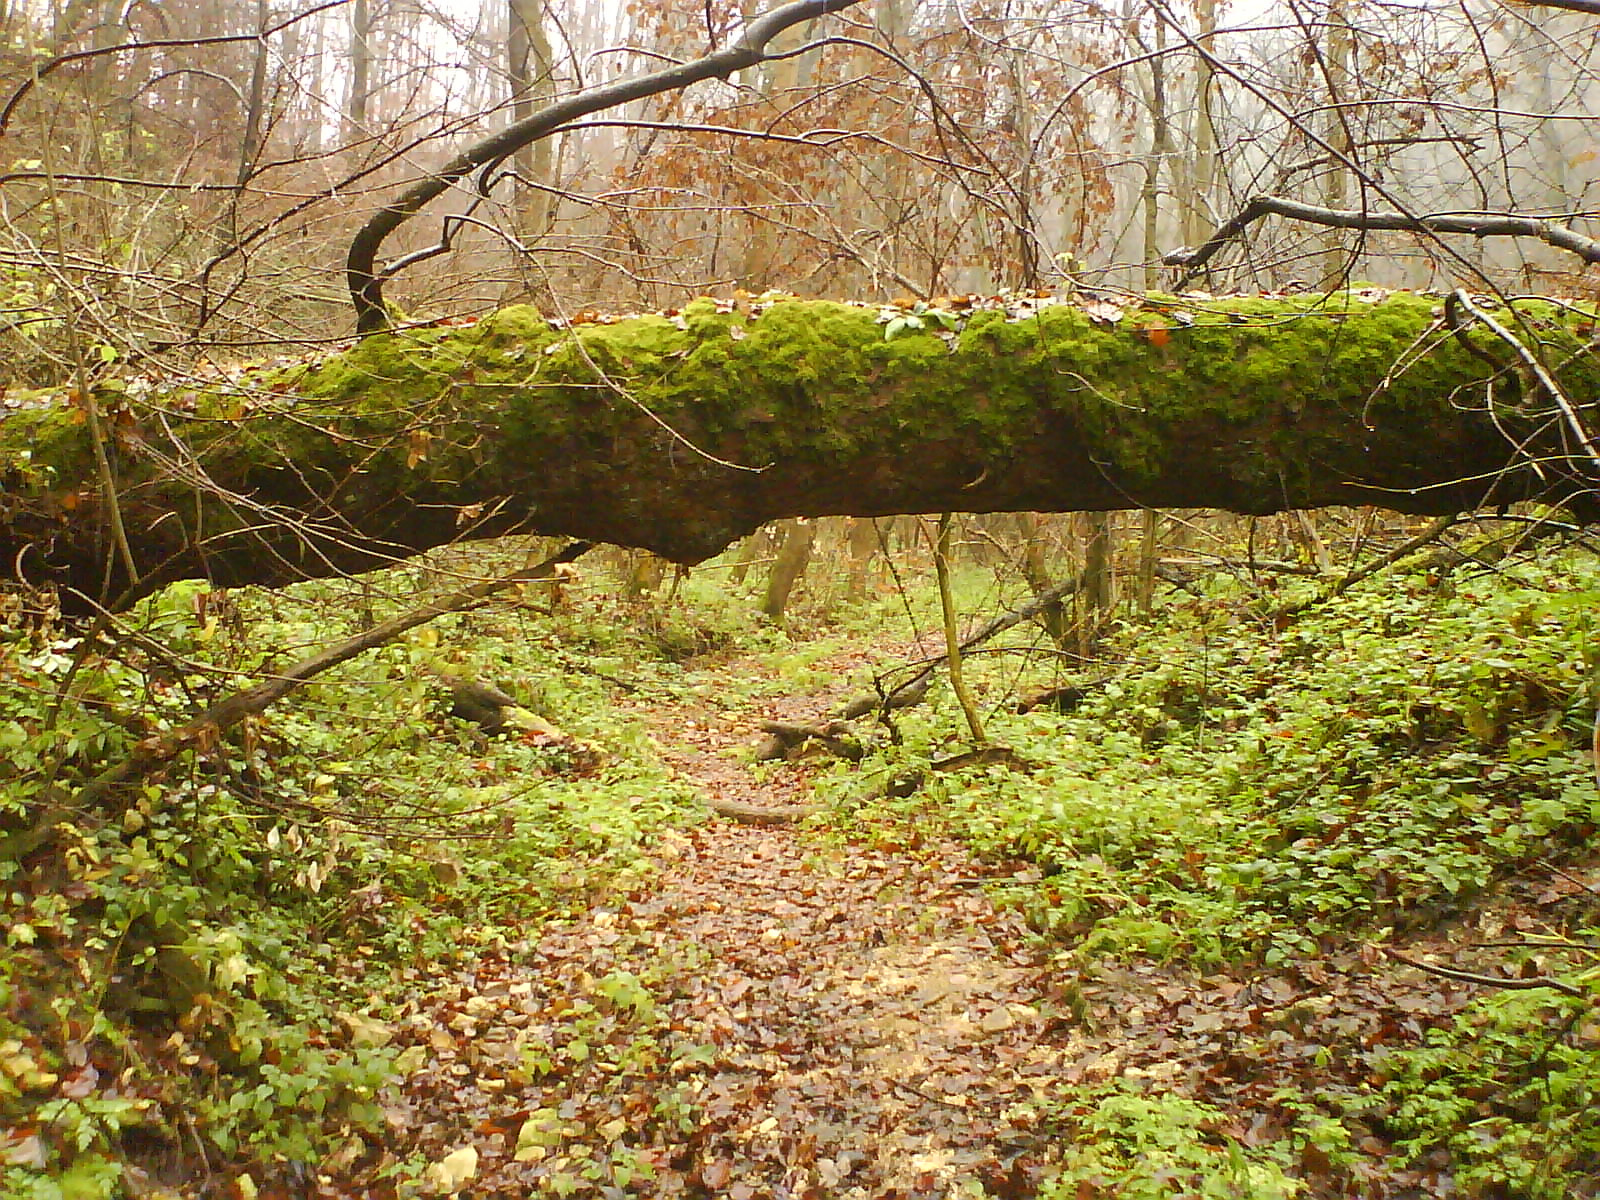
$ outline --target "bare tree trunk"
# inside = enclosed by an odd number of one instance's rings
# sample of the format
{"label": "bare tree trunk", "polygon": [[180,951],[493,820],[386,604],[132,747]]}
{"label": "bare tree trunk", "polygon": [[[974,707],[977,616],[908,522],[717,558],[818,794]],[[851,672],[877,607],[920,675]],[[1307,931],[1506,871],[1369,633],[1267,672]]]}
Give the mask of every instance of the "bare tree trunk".
{"label": "bare tree trunk", "polygon": [[623,597],[631,601],[646,599],[657,594],[665,577],[666,560],[648,551],[635,550],[628,552],[622,575]]}
{"label": "bare tree trunk", "polygon": [[[522,121],[552,100],[555,94],[553,52],[545,26],[546,6],[544,0],[509,0],[508,69],[512,94],[512,121]],[[531,243],[547,235],[554,208],[552,193],[547,190],[552,184],[555,138],[551,136],[520,147],[513,158],[518,172],[524,177],[523,201],[520,207],[520,232],[524,242]]]}
{"label": "bare tree trunk", "polygon": [[349,48],[349,80],[344,112],[343,139],[347,146],[355,144],[363,138],[367,126],[372,58],[372,27],[371,0],[352,0]]}
{"label": "bare tree trunk", "polygon": [[1011,186],[1015,206],[1014,225],[1016,244],[1017,278],[1021,287],[1039,287],[1040,258],[1033,209],[1035,157],[1033,134],[1033,117],[1038,99],[1029,93],[1026,69],[1031,47],[1022,43],[1011,48],[1009,59],[1008,81],[1011,92],[1011,113],[1013,140],[1017,157],[1016,174]]}
{"label": "bare tree trunk", "polygon": [[744,538],[729,576],[730,583],[736,586],[744,583],[752,566],[758,561],[770,540],[770,533],[766,526]]}
{"label": "bare tree trunk", "polygon": [[1166,28],[1164,21],[1158,19],[1155,26],[1155,53],[1150,59],[1150,85],[1149,102],[1151,121],[1151,152],[1145,167],[1141,196],[1143,219],[1143,249],[1145,284],[1148,289],[1155,290],[1161,283],[1161,258],[1159,222],[1160,208],[1160,171],[1163,163],[1170,163],[1172,152],[1169,117],[1167,109],[1165,68]]}
{"label": "bare tree trunk", "polygon": [[[1023,577],[1034,596],[1039,596],[1055,586],[1049,571],[1047,548],[1043,534],[1043,521],[1038,513],[1019,513],[1014,516],[1021,539],[1019,566]],[[1071,637],[1072,627],[1063,601],[1057,600],[1043,607],[1038,619],[1057,646],[1066,646]]]}
{"label": "bare tree trunk", "polygon": [[1142,614],[1147,614],[1152,610],[1156,566],[1159,555],[1159,531],[1161,514],[1155,509],[1144,509],[1141,513],[1142,526],[1135,599],[1138,611]]}
{"label": "bare tree trunk", "polygon": [[283,60],[293,72],[305,71],[298,98],[293,103],[289,134],[292,144],[307,155],[316,155],[322,150],[324,115],[320,102],[324,88],[325,62],[325,24],[320,20],[308,24],[296,23],[283,32]]}
{"label": "bare tree trunk", "polygon": [[950,576],[950,546],[951,514],[946,513],[939,516],[934,556],[936,575],[941,604],[948,670],[952,687],[965,717],[974,741],[981,745],[988,742],[978,709],[965,680],[960,648],[960,638]]}
{"label": "bare tree trunk", "polygon": [[[1210,194],[1217,181],[1217,138],[1212,98],[1215,85],[1215,71],[1209,58],[1201,58],[1196,65],[1195,122],[1188,182],[1181,204],[1183,243],[1193,246],[1201,244],[1215,223],[1209,204]],[[1216,0],[1196,0],[1195,10],[1198,23],[1197,39],[1209,49],[1216,29]]]}
{"label": "bare tree trunk", "polygon": [[[254,174],[255,163],[260,153],[265,103],[266,78],[268,62],[268,42],[264,35],[257,40],[254,50],[245,121],[236,174],[236,183],[242,190]],[[269,11],[268,0],[256,0],[256,22],[258,31],[265,31],[269,23]]]}
{"label": "bare tree trunk", "polygon": [[[1150,61],[1151,158],[1146,168],[1142,197],[1144,217],[1144,271],[1146,288],[1154,290],[1161,285],[1160,212],[1160,167],[1167,163],[1169,183],[1185,217],[1198,206],[1196,195],[1177,196],[1172,167],[1174,152],[1167,101],[1165,57],[1166,41],[1165,18],[1158,18],[1155,28],[1155,54]],[[1158,543],[1159,513],[1151,508],[1142,511],[1142,528],[1136,588],[1136,603],[1140,613],[1148,613],[1152,607]]]}
{"label": "bare tree trunk", "polygon": [[1112,516],[1105,512],[1084,513],[1086,540],[1084,555],[1084,603],[1078,628],[1080,652],[1086,658],[1094,654],[1114,604],[1114,566]]}
{"label": "bare tree trunk", "polygon": [[872,518],[846,518],[850,521],[847,544],[850,564],[847,594],[852,601],[860,601],[868,596],[871,564],[879,552],[881,543],[878,522]]}
{"label": "bare tree trunk", "polygon": [[[1348,158],[1353,149],[1347,115],[1340,106],[1352,97],[1345,95],[1351,76],[1352,34],[1345,0],[1331,0],[1328,12],[1329,27],[1326,52],[1326,67],[1329,104],[1324,138],[1337,158]],[[1350,259],[1343,247],[1343,238],[1339,230],[1331,229],[1327,236],[1321,271],[1320,287],[1326,289],[1342,286],[1349,274]],[[1324,180],[1323,200],[1326,207],[1340,209],[1346,204],[1348,170],[1342,161],[1333,161]]]}
{"label": "bare tree trunk", "polygon": [[778,550],[761,607],[763,614],[777,623],[782,623],[793,589],[803,575],[810,558],[816,531],[816,521],[801,518],[784,521],[780,525],[782,541]]}

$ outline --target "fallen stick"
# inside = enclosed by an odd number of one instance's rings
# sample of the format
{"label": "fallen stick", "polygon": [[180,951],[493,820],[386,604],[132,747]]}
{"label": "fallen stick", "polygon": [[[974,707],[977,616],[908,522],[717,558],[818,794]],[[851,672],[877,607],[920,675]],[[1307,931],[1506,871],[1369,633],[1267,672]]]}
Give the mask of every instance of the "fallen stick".
{"label": "fallen stick", "polygon": [[249,716],[257,714],[319,674],[442,615],[467,609],[510,587],[553,577],[557,566],[573,561],[593,546],[592,542],[573,542],[542,562],[500,578],[476,583],[379,624],[307,658],[262,683],[222,699],[188,723],[165,734],[141,741],[127,758],[85,783],[73,799],[79,809],[99,805],[116,786],[141,776],[188,749],[205,749],[215,744],[218,734]]}

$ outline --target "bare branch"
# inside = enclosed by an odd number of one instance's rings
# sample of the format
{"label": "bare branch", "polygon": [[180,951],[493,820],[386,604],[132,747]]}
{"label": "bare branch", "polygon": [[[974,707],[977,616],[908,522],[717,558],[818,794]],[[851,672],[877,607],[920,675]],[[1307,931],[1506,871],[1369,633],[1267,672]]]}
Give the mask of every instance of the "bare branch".
{"label": "bare branch", "polygon": [[811,129],[799,134],[785,134],[766,129],[748,129],[735,126],[688,122],[673,122],[627,119],[603,119],[569,124],[552,133],[604,128],[650,129],[670,132],[711,134],[828,150],[862,141],[891,150],[907,157],[930,165],[973,174],[985,174],[984,168],[955,161],[946,156],[931,154],[889,139],[876,131],[863,129],[821,128]]}
{"label": "bare branch", "polygon": [[249,33],[206,37],[127,42],[59,55],[43,64],[16,88],[0,112],[0,136],[4,136],[16,108],[32,89],[47,76],[62,67],[79,61],[143,50],[180,48],[185,49],[211,45],[261,41],[315,15],[344,5],[349,0],[328,0],[323,3],[288,17],[264,29]]}
{"label": "bare branch", "polygon": [[113,787],[132,778],[136,778],[191,747],[200,748],[213,743],[221,731],[266,708],[317,675],[372,648],[383,645],[408,630],[445,614],[473,607],[510,586],[554,577],[558,565],[571,562],[592,547],[592,543],[577,540],[542,562],[503,577],[479,582],[374,626],[334,646],[326,648],[256,686],[222,699],[183,727],[140,743],[129,757],[86,783],[75,797],[75,805],[86,809],[100,802]]}
{"label": "bare branch", "polygon": [[1339,580],[1324,599],[1332,598],[1343,593],[1360,581],[1398,562],[1439,539],[1446,531],[1462,520],[1460,514],[1446,514],[1438,517],[1418,534],[1402,544],[1358,567],[1353,568]]}
{"label": "bare branch", "polygon": [[1411,958],[1387,947],[1382,949],[1385,956],[1404,965],[1447,979],[1482,986],[1513,990],[1550,989],[1571,997],[1584,998],[1587,994],[1583,989],[1567,982],[1548,977],[1512,978],[1485,975],[1432,964]]}
{"label": "bare branch", "polygon": [[1514,351],[1559,409],[1567,427],[1577,440],[1592,463],[1600,467],[1600,451],[1579,415],[1576,407],[1544,366],[1512,332],[1473,302],[1472,298],[1462,289],[1456,289],[1451,296],[1452,301],[1464,308]]}
{"label": "bare branch", "polygon": [[1535,7],[1546,7],[1600,16],[1600,0],[1522,0],[1525,4]]}
{"label": "bare branch", "polygon": [[1200,267],[1255,222],[1269,215],[1277,215],[1311,224],[1335,228],[1366,231],[1388,230],[1437,233],[1459,233],[1481,238],[1495,236],[1534,237],[1556,247],[1570,251],[1592,264],[1600,264],[1600,240],[1584,236],[1567,226],[1535,217],[1488,213],[1451,213],[1412,215],[1394,212],[1331,209],[1277,196],[1264,195],[1253,197],[1239,213],[1219,227],[1200,248],[1175,251],[1162,258],[1166,265],[1185,268],[1186,273],[1179,286],[1186,284]]}

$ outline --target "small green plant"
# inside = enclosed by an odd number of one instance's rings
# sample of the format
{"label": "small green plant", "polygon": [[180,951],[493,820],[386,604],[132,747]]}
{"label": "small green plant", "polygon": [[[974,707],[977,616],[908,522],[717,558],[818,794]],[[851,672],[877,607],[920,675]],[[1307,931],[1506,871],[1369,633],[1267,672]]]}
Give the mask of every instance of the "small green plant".
{"label": "small green plant", "polygon": [[1288,1200],[1303,1193],[1305,1185],[1287,1173],[1287,1149],[1283,1145],[1249,1150],[1225,1132],[1228,1122],[1222,1111],[1177,1095],[1149,1096],[1114,1088],[1079,1098],[1068,1112],[1053,1114],[1061,1123],[1064,1148],[1061,1174],[1040,1193],[1041,1200],[1068,1200],[1085,1195],[1115,1195],[1121,1200],[1167,1200],[1175,1196],[1203,1197],[1207,1200]]}
{"label": "small green plant", "polygon": [[[1457,1189],[1463,1197],[1563,1200],[1572,1195],[1573,1180],[1600,1178],[1600,1028],[1594,1020],[1594,994],[1574,998],[1536,990],[1498,992],[1468,1007],[1448,1027],[1432,1031],[1424,1045],[1392,1054],[1383,1062],[1381,1087],[1351,1107],[1394,1137],[1396,1150],[1414,1162],[1441,1151],[1448,1153]],[[1600,979],[1590,971],[1590,987]]]}

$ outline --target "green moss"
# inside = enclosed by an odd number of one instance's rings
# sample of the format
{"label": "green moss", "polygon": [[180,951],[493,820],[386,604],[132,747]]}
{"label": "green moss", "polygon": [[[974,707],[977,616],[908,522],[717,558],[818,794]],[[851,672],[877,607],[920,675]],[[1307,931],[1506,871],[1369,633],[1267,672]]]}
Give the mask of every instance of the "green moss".
{"label": "green moss", "polygon": [[[1327,297],[1243,298],[1203,302],[1154,296],[1107,325],[1071,305],[1048,306],[1026,320],[988,309],[971,313],[955,337],[934,324],[887,338],[876,307],[783,300],[753,315],[701,298],[677,314],[555,328],[533,307],[511,306],[473,325],[414,328],[367,337],[348,351],[310,365],[262,371],[201,398],[183,437],[218,477],[244,489],[295,473],[311,487],[367,488],[376,505],[403,492],[447,505],[538,492],[558,475],[569,489],[607,492],[607,503],[655,518],[640,464],[669,461],[678,477],[715,476],[724,470],[682,450],[678,436],[710,454],[750,466],[781,464],[794,475],[829,473],[838,481],[932,447],[947,464],[999,464],[1050,445],[1094,464],[1114,485],[1132,488],[1162,478],[1200,453],[1219,459],[1250,504],[1266,504],[1313,477],[1362,470],[1360,424],[1389,439],[1388,461],[1412,453],[1397,430],[1414,440],[1418,464],[1434,452],[1430,430],[1461,431],[1457,407],[1480,402],[1484,363],[1435,326],[1438,298],[1400,294],[1375,303],[1354,294]],[[21,410],[0,421],[0,462],[35,467],[34,477],[90,478],[87,438],[66,413]],[[1581,350],[1595,317],[1549,304],[1519,304],[1516,319],[1543,342],[1550,363],[1575,359],[1563,378],[1581,403],[1600,395],[1600,369]],[[1496,361],[1510,361],[1510,350],[1479,329],[1467,336]],[[1515,397],[1509,377],[1496,395]]]}
{"label": "green moss", "polygon": [[86,422],[78,409],[59,407],[15,410],[0,417],[0,476],[6,490],[28,495],[42,495],[58,489],[81,486],[93,478],[92,448]]}
{"label": "green moss", "polygon": [[536,345],[549,339],[553,332],[549,323],[540,311],[532,305],[522,304],[508,306],[486,316],[468,329],[467,337],[476,339],[480,344],[505,343],[516,345]]}
{"label": "green moss", "polygon": [[[874,309],[827,302],[779,302],[752,319],[701,297],[674,319],[656,316],[557,330],[529,306],[509,307],[470,327],[378,335],[306,372],[293,388],[300,402],[333,407],[352,434],[392,427],[397,409],[420,415],[452,406],[492,411],[494,432],[517,441],[573,435],[599,446],[616,435],[636,402],[713,454],[728,441],[751,463],[803,458],[838,464],[884,442],[886,430],[900,430],[906,442],[967,441],[998,457],[1049,413],[1071,422],[1092,458],[1134,481],[1155,476],[1169,463],[1179,429],[1240,429],[1240,471],[1253,482],[1268,461],[1304,461],[1332,431],[1301,427],[1300,419],[1336,395],[1348,414],[1399,418],[1437,411],[1440,393],[1462,381],[1460,356],[1425,356],[1376,397],[1368,393],[1431,321],[1436,298],[1399,294],[1378,305],[1345,293],[1328,297],[1244,298],[1201,304],[1156,295],[1116,326],[1097,324],[1075,306],[1054,306],[1020,322],[994,310],[973,313],[953,346],[932,327],[885,339]],[[430,462],[483,435],[482,421],[454,428],[444,420]]]}

